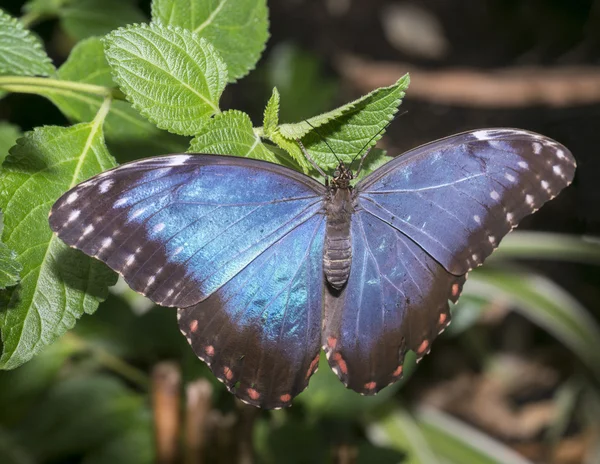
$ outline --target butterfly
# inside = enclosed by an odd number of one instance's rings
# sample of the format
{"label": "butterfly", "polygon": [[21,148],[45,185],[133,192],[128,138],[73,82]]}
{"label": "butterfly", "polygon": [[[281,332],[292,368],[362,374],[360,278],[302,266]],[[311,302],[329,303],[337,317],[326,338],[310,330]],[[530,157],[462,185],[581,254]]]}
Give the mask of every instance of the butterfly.
{"label": "butterfly", "polygon": [[501,128],[465,132],[412,149],[353,184],[353,172],[342,163],[326,185],[300,172],[264,161],[231,156],[203,154],[175,154],[132,162],[95,176],[65,193],[53,206],[49,220],[51,227],[65,243],[102,261],[123,276],[130,287],[160,305],[178,308],[178,325],[195,352],[234,394],[247,403],[264,408],[285,408],[306,386],[317,369],[321,347],[325,352],[330,366],[346,387],[369,396],[401,378],[406,350],[413,350],[419,358],[428,353],[433,340],[450,322],[449,301],[457,302],[468,272],[482,263],[521,219],[554,197],[573,180],[576,162],[567,148],[547,137],[523,130]]}

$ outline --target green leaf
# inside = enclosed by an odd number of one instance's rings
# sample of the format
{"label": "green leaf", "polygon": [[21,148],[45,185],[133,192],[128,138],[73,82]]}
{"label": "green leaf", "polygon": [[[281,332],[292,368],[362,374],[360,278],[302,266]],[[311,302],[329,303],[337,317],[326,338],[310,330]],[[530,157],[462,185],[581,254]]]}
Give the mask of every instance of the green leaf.
{"label": "green leaf", "polygon": [[155,25],[136,25],[114,31],[105,38],[106,56],[113,70],[115,78],[132,103],[142,114],[159,127],[183,135],[196,135],[210,116],[219,112],[218,102],[227,82],[227,70],[226,66],[212,45],[192,32],[183,29],[153,24]]}
{"label": "green leaf", "polygon": [[[0,242],[0,289],[4,289],[7,287],[16,285],[20,278],[20,273],[22,269],[22,265],[16,260],[17,256],[16,252],[12,250],[5,244]],[[3,216],[0,211],[0,236],[3,229]]]}
{"label": "green leaf", "polygon": [[[330,146],[340,159],[348,163],[362,150],[374,146],[382,135],[385,128],[389,123],[397,111],[409,82],[408,74],[392,86],[378,89],[359,99],[335,110],[315,117],[308,120],[318,130],[314,130],[305,122],[294,124],[284,124],[279,126],[279,134],[290,141],[300,138],[307,149],[317,164],[323,168],[335,168],[338,163],[323,138],[327,140]],[[282,148],[286,149],[279,138],[272,136],[271,140]]]}
{"label": "green leaf", "polygon": [[31,13],[42,16],[43,15],[54,16],[58,15],[62,6],[74,0],[31,0],[26,2],[22,9],[26,13]]}
{"label": "green leaf", "polygon": [[[116,100],[112,103],[104,124],[104,131],[109,142],[123,145],[125,153],[134,155],[125,159],[134,159],[137,152],[141,152],[143,156],[147,156],[184,151],[188,144],[186,139],[159,129],[153,124],[143,117],[128,102]],[[105,58],[103,44],[99,38],[91,38],[79,42],[72,50],[67,60],[58,70],[58,77],[62,80],[111,87],[116,87],[111,75],[111,69]],[[99,109],[103,101],[102,97],[65,89],[54,89],[43,93],[71,120],[77,122],[87,122],[92,120]]]}
{"label": "green leaf", "polygon": [[404,464],[440,464],[440,461],[427,442],[416,420],[409,412],[402,408],[398,407],[383,417],[368,424],[366,430],[368,436],[372,442],[380,446],[386,446],[401,451],[405,454],[405,459],[401,462]]}
{"label": "green leaf", "polygon": [[459,464],[469,463],[486,464],[532,464],[531,462],[502,443],[459,420],[438,410],[428,407],[422,407],[417,412],[417,418],[422,433],[425,437],[429,446],[435,451],[437,455],[444,458],[443,462]]}
{"label": "green leaf", "polygon": [[31,76],[36,75],[47,76],[53,73],[55,69],[46,53],[40,40],[26,29],[20,22],[0,9],[0,74],[9,74]]}
{"label": "green leaf", "polygon": [[552,281],[541,276],[514,268],[502,269],[490,265],[479,269],[471,274],[462,293],[491,301],[501,301],[512,306],[524,316],[547,331],[572,350],[589,369],[596,379],[600,381],[600,328],[586,310],[570,295]]}
{"label": "green leaf", "polygon": [[276,130],[279,123],[279,111],[280,97],[277,88],[273,88],[272,95],[270,98],[264,111],[263,126],[265,136],[268,137],[272,135]]}
{"label": "green leaf", "polygon": [[9,303],[4,305],[0,311],[0,326],[4,348],[0,362],[0,367],[7,369],[15,368],[28,360],[71,328],[82,314],[95,312],[99,302],[106,298],[108,286],[114,284],[116,277],[105,265],[70,248],[59,240],[50,230],[47,217],[54,202],[65,191],[93,175],[115,166],[115,162],[106,149],[101,127],[103,116],[102,111],[93,122],[76,125],[68,128],[48,126],[27,133],[11,151],[11,155],[5,160],[0,187],[0,207],[5,214],[4,242],[17,252],[19,261],[23,267],[21,282],[12,292]]}
{"label": "green leaf", "polygon": [[[18,434],[20,441],[37,457],[36,462],[64,462],[68,457],[89,455],[90,462],[99,462],[99,455],[108,455],[106,448],[119,441],[124,435],[134,432],[145,438],[138,441],[138,458],[128,462],[135,463],[153,463],[152,421],[143,397],[134,393],[113,377],[100,375],[70,378],[57,384],[47,394],[43,401],[34,408],[19,427]],[[122,458],[117,461],[103,461],[106,462],[125,462]]]}
{"label": "green leaf", "polygon": [[254,75],[256,80],[256,87],[263,85],[277,88],[281,96],[280,120],[287,121],[301,120],[323,112],[331,107],[338,92],[339,85],[337,80],[331,77],[326,72],[320,58],[313,52],[308,52],[288,43],[281,43],[274,46],[269,55],[265,66],[261,66]]}
{"label": "green leaf", "polygon": [[229,110],[214,117],[208,121],[191,142],[189,152],[232,155],[269,161],[277,163],[278,159],[267,149],[258,136],[254,134],[251,120],[247,114],[236,110]]}
{"label": "green leaf", "polygon": [[402,100],[409,85],[410,81],[409,75],[407,73],[397,81],[394,85],[387,87],[379,88],[360,98],[328,112],[313,117],[308,119],[308,123],[304,121],[292,124],[284,124],[280,125],[280,131],[282,135],[289,139],[298,139],[303,137],[313,131],[313,127],[318,128],[323,125],[336,120],[350,113],[366,113],[373,112],[373,114],[367,114],[362,116],[371,120],[376,123],[383,119],[386,125],[391,120]]}
{"label": "green leaf", "polygon": [[265,46],[268,36],[268,12],[265,0],[155,0],[152,3],[152,17],[153,21],[172,26],[178,26],[194,32],[210,41],[222,57],[229,71],[229,80],[234,81],[242,77],[254,68]]}
{"label": "green leaf", "polygon": [[580,237],[562,234],[525,231],[514,231],[503,239],[501,245],[491,258],[496,259],[539,259],[560,260],[600,265],[600,244],[588,242]]}
{"label": "green leaf", "polygon": [[292,159],[298,164],[303,172],[307,174],[313,169],[311,164],[308,161],[296,141],[289,140],[280,134],[278,130],[270,134],[269,139],[278,147],[289,154]]}
{"label": "green leaf", "polygon": [[0,166],[8,154],[10,148],[15,145],[16,141],[22,134],[21,130],[18,126],[10,124],[6,122],[2,121],[0,124]]}
{"label": "green leaf", "polygon": [[74,2],[69,3],[59,11],[62,25],[67,34],[78,40],[93,36],[102,36],[121,26],[134,23],[145,22],[146,18],[139,9],[130,2],[125,0],[79,0]]}

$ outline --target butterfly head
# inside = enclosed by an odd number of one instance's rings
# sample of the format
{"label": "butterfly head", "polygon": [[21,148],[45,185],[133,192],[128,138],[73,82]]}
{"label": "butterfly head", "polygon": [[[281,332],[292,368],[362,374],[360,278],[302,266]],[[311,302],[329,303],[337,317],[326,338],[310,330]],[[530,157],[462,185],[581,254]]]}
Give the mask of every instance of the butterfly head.
{"label": "butterfly head", "polygon": [[334,171],[332,180],[331,181],[331,186],[336,189],[346,189],[350,188],[350,183],[354,177],[352,171],[348,168],[341,161],[336,170]]}

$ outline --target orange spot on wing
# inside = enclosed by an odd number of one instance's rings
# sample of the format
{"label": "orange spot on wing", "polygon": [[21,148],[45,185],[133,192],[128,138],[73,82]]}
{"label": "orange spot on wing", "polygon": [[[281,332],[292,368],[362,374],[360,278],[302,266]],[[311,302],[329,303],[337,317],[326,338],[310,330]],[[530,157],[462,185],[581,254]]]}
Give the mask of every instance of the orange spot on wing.
{"label": "orange spot on wing", "polygon": [[447,318],[447,314],[443,313],[441,313],[439,317],[439,322],[438,320],[439,325],[443,325],[446,322]]}
{"label": "orange spot on wing", "polygon": [[258,391],[252,388],[248,388],[247,391],[249,397],[253,400],[258,400],[260,397],[260,395]]}
{"label": "orange spot on wing", "polygon": [[459,296],[458,295],[460,291],[460,287],[458,283],[456,283],[452,285],[452,290],[451,288],[452,294],[453,297]]}
{"label": "orange spot on wing", "polygon": [[333,358],[336,362],[341,372],[346,375],[348,372],[347,365],[345,361],[339,352],[338,352],[334,354]]}
{"label": "orange spot on wing", "polygon": [[224,367],[223,369],[224,375],[227,380],[231,380],[233,377],[233,373],[229,367]]}
{"label": "orange spot on wing", "polygon": [[370,390],[374,390],[376,386],[376,383],[373,381],[366,383],[364,386],[365,389]]}
{"label": "orange spot on wing", "polygon": [[317,355],[312,361],[310,365],[306,375],[306,379],[308,379],[314,372],[318,364],[320,357],[320,356],[318,353]]}
{"label": "orange spot on wing", "polygon": [[280,396],[280,401],[284,403],[286,403],[290,401],[291,399],[291,395],[289,394],[285,394]]}
{"label": "orange spot on wing", "polygon": [[198,322],[197,320],[193,320],[192,322],[191,320],[189,327],[191,332],[193,333],[197,331],[198,327]]}
{"label": "orange spot on wing", "polygon": [[399,365],[393,373],[392,375],[395,377],[397,377],[401,375],[403,370],[403,365]]}
{"label": "orange spot on wing", "polygon": [[211,357],[214,356],[215,351],[213,346],[212,345],[208,345],[205,349],[205,353],[209,356]]}
{"label": "orange spot on wing", "polygon": [[424,339],[417,350],[417,354],[422,354],[426,351],[429,346],[429,341]]}

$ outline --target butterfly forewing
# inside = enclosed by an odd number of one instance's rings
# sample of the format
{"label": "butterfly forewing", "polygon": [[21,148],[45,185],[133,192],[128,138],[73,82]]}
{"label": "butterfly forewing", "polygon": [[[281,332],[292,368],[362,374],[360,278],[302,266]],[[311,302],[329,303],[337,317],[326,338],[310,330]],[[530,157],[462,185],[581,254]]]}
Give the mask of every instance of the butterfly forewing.
{"label": "butterfly forewing", "polygon": [[170,155],[127,164],[86,181],[65,194],[54,205],[50,219],[50,226],[64,242],[103,261],[122,275],[130,286],[161,305],[185,307],[193,305],[211,294],[282,237],[322,209],[324,187],[306,176],[273,164],[240,158],[210,155]]}
{"label": "butterfly forewing", "polygon": [[356,187],[360,207],[385,221],[417,243],[451,273],[461,275],[481,264],[498,245],[500,241],[524,216],[533,213],[570,183],[574,175],[575,163],[571,154],[565,147],[546,137],[530,132],[514,129],[486,129],[460,134],[431,143],[407,152],[384,166],[360,182]]}

